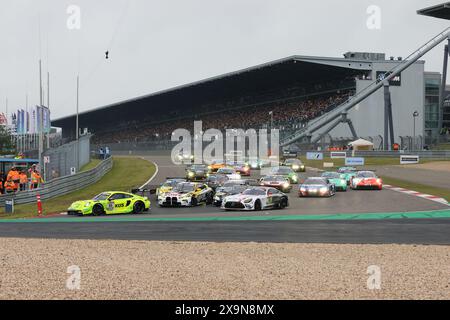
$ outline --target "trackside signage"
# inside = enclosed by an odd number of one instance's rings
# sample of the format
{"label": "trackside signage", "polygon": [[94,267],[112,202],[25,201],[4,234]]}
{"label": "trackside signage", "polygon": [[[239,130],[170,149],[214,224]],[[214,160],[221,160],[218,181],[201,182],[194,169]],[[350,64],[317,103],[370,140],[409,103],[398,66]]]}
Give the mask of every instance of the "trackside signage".
{"label": "trackside signage", "polygon": [[347,156],[346,152],[331,152],[330,155],[331,159],[345,159]]}
{"label": "trackside signage", "polygon": [[307,155],[307,160],[323,160],[323,153],[317,152],[308,152]]}
{"label": "trackside signage", "polygon": [[418,164],[420,160],[419,156],[415,155],[401,155],[400,158],[400,164]]}
{"label": "trackside signage", "polygon": [[364,158],[356,157],[345,158],[345,165],[348,166],[364,166],[365,164],[365,160]]}

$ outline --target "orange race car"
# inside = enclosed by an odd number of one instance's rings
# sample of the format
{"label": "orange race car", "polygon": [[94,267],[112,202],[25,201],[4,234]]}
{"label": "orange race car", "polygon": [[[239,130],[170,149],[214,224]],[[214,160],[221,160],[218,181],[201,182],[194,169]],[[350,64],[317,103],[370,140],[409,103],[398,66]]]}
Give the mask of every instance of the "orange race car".
{"label": "orange race car", "polygon": [[226,164],[222,161],[213,161],[213,163],[208,166],[208,168],[211,173],[215,173],[220,169],[226,167]]}

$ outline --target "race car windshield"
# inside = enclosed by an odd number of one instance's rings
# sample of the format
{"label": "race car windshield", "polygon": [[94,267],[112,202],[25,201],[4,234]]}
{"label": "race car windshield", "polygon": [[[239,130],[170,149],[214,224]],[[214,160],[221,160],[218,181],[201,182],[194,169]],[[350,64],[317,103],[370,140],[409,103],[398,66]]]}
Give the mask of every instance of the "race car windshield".
{"label": "race car windshield", "polygon": [[161,186],[166,187],[174,187],[180,182],[176,181],[167,181]]}
{"label": "race car windshield", "polygon": [[355,172],[357,171],[353,168],[341,168],[337,171],[340,173],[350,173]]}
{"label": "race car windshield", "polygon": [[248,189],[243,192],[243,195],[265,195],[266,193],[267,192],[263,189]]}
{"label": "race car windshield", "polygon": [[357,175],[357,177],[362,178],[376,178],[376,175],[372,172],[359,172]]}
{"label": "race car windshield", "polygon": [[291,174],[293,172],[292,169],[288,168],[275,168],[274,170],[273,168],[273,173],[282,174]]}
{"label": "race car windshield", "polygon": [[280,182],[284,182],[287,180],[283,177],[279,176],[270,176],[262,179],[267,182],[267,181]]}
{"label": "race car windshield", "polygon": [[224,184],[223,187],[226,188],[231,188],[235,186],[242,185],[241,183],[232,182],[228,182]]}
{"label": "race car windshield", "polygon": [[302,162],[297,159],[289,159],[285,161],[285,163],[290,165],[293,164],[302,164],[300,163]]}
{"label": "race car windshield", "polygon": [[328,178],[331,179],[340,179],[340,175],[338,173],[332,172],[328,172],[323,174],[322,173],[322,177]]}
{"label": "race car windshield", "polygon": [[192,168],[190,169],[195,170],[206,170],[206,166],[200,165],[194,165],[190,167]]}
{"label": "race car windshield", "polygon": [[219,169],[218,173],[227,174],[233,174],[234,172],[234,170],[230,169]]}
{"label": "race car windshield", "polygon": [[98,201],[100,201],[107,200],[110,196],[112,194],[108,193],[102,193],[93,198],[93,200]]}
{"label": "race car windshield", "polygon": [[221,188],[218,189],[218,192],[237,193],[241,193],[245,187],[241,185],[232,185],[230,186],[225,186]]}
{"label": "race car windshield", "polygon": [[179,184],[175,189],[176,192],[185,193],[191,192],[194,191],[194,185],[186,184]]}
{"label": "race car windshield", "polygon": [[320,179],[308,179],[302,184],[307,185],[324,185],[326,184],[324,180]]}

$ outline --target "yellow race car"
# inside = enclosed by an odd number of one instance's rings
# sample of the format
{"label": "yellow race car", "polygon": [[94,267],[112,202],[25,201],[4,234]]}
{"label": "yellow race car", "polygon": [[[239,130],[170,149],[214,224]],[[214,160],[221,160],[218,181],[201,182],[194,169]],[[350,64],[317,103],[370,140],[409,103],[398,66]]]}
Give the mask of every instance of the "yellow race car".
{"label": "yellow race car", "polygon": [[150,201],[148,197],[140,196],[131,193],[123,192],[110,191],[108,192],[104,192],[96,196],[90,200],[77,201],[72,204],[67,211],[69,215],[97,215],[95,216],[106,214],[106,215],[132,213],[140,214],[150,209]]}
{"label": "yellow race car", "polygon": [[180,183],[185,182],[186,182],[186,179],[178,178],[167,178],[167,180],[156,189],[156,196],[160,196],[158,195],[163,194],[170,192],[173,188]]}

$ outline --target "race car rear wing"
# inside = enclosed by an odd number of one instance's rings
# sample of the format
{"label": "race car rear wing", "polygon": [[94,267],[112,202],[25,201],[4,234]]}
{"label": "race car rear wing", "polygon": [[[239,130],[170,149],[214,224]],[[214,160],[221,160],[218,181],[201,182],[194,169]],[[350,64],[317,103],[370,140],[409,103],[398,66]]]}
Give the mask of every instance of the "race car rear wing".
{"label": "race car rear wing", "polygon": [[144,196],[148,197],[153,194],[156,194],[156,188],[151,188],[152,187],[148,188],[136,188],[131,190],[131,193],[139,196],[146,197]]}

